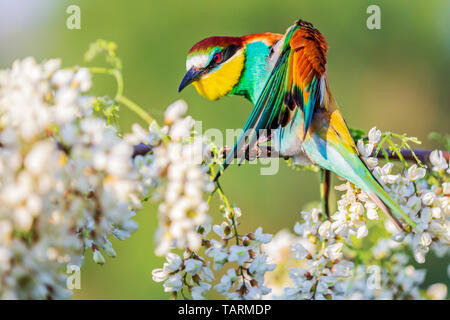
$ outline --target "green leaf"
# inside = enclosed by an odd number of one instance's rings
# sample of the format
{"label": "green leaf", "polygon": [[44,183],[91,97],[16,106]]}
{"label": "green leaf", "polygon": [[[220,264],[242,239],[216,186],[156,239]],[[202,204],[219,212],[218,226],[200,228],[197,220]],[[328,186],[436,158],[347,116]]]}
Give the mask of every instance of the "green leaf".
{"label": "green leaf", "polygon": [[436,141],[443,146],[445,150],[449,151],[450,149],[450,135],[448,134],[442,134],[435,132],[431,132],[428,137],[429,137],[430,140],[434,140]]}
{"label": "green leaf", "polygon": [[350,127],[349,130],[354,140],[357,141],[361,139],[364,139],[366,135],[365,131],[364,131],[360,129],[355,129]]}

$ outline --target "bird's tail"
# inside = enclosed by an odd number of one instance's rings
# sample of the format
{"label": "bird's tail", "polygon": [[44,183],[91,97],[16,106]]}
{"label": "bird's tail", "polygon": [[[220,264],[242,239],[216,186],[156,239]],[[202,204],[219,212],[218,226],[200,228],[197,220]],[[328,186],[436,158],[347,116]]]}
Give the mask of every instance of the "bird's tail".
{"label": "bird's tail", "polygon": [[[401,219],[414,229],[416,224],[400,207],[397,202],[393,200],[391,196],[386,191],[361,159],[357,154],[352,154],[354,155],[345,157],[345,160],[349,166],[346,171],[336,170],[335,171],[338,175],[342,176],[369,194],[369,196],[377,205],[394,223],[400,230],[405,231],[405,229],[397,219]],[[351,170],[348,170],[350,166]]]}
{"label": "bird's tail", "polygon": [[[415,228],[416,224],[410,218],[389,195],[373,175],[360,157],[357,148],[343,119],[336,107],[334,110],[324,111],[317,116],[316,120],[320,121],[321,117],[326,120],[327,126],[323,126],[319,127],[303,141],[303,148],[310,159],[322,167],[335,173],[344,178],[365,191],[378,206],[383,211],[390,217],[404,220],[410,226]],[[393,219],[394,223],[402,230],[404,229],[398,220]]]}
{"label": "bird's tail", "polygon": [[400,207],[397,202],[392,199],[373,175],[366,167],[366,171],[367,170],[371,177],[366,183],[368,189],[366,191],[370,197],[377,205],[387,216],[391,218],[395,225],[401,230],[405,231],[403,227],[400,222],[396,219],[394,217],[403,219],[407,224],[413,228],[415,228],[416,224]]}

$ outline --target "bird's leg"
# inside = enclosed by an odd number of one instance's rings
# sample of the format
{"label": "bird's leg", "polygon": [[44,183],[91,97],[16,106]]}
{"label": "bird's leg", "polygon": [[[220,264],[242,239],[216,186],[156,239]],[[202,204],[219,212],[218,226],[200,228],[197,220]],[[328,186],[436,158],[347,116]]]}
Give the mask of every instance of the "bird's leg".
{"label": "bird's leg", "polygon": [[329,218],[329,199],[330,177],[330,171],[325,169],[320,168],[320,190],[322,209],[323,218]]}
{"label": "bird's leg", "polygon": [[272,137],[272,132],[268,133],[270,134],[262,135],[258,138],[257,145],[270,141],[271,141]]}
{"label": "bird's leg", "polygon": [[265,134],[258,137],[258,138],[256,143],[251,151],[248,147],[248,144],[244,145],[242,149],[245,150],[245,156],[246,160],[252,160],[256,159],[261,158],[261,157],[266,158],[271,156],[271,147],[269,146],[260,146],[260,144],[263,144],[271,140],[272,136],[272,135],[271,131],[269,134]]}

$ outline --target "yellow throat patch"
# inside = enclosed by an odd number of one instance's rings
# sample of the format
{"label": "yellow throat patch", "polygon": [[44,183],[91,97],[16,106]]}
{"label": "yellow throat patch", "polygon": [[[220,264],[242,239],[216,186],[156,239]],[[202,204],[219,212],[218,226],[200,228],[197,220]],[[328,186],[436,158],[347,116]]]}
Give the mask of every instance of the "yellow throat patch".
{"label": "yellow throat patch", "polygon": [[193,84],[199,94],[204,97],[211,100],[217,100],[230,92],[239,80],[244,64],[245,58],[243,50],[241,49],[229,60],[225,62],[215,71],[206,75],[198,80],[193,82]]}

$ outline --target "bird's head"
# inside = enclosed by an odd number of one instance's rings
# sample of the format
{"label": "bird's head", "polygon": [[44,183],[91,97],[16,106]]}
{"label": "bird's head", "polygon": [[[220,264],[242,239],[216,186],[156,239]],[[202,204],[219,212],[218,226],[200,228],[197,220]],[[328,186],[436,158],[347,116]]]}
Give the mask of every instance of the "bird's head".
{"label": "bird's head", "polygon": [[189,51],[186,62],[186,73],[179,86],[178,91],[180,91],[192,83],[199,94],[211,100],[216,100],[230,93],[239,81],[244,68],[245,58],[242,39],[239,37],[211,37],[203,40],[194,45]]}

